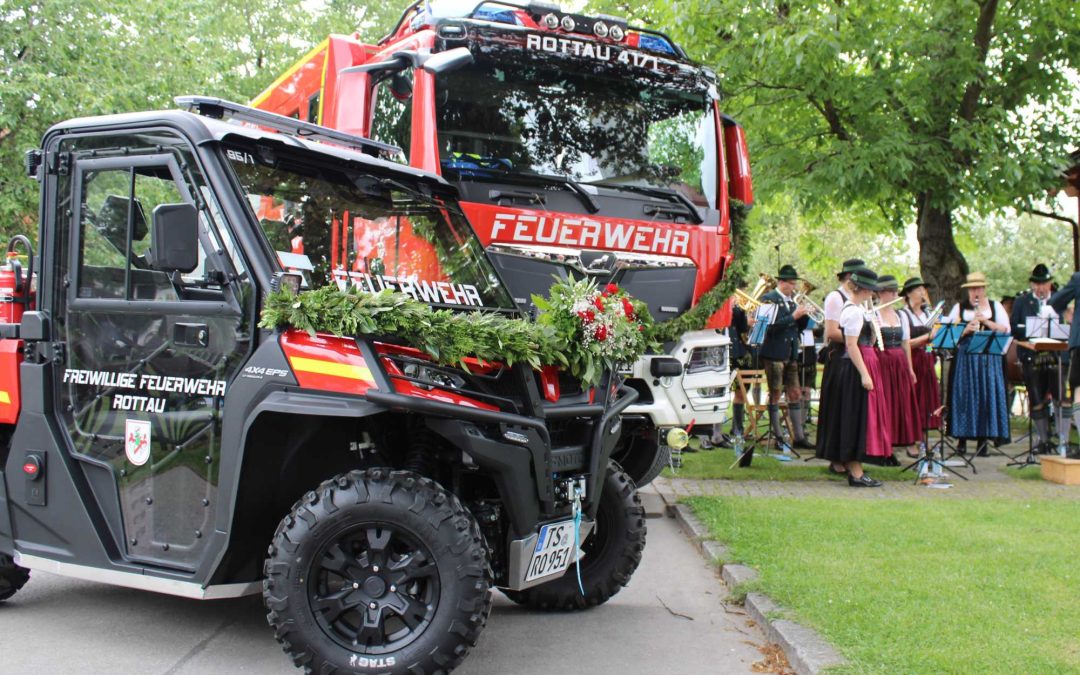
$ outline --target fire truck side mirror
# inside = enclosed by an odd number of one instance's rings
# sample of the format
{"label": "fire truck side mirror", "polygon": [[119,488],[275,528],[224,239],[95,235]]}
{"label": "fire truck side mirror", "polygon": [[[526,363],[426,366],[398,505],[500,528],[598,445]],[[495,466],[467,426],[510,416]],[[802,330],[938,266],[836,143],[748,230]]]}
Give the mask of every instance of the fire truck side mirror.
{"label": "fire truck side mirror", "polygon": [[435,75],[452,71],[470,64],[474,62],[474,57],[471,51],[465,47],[461,47],[449,50],[428,56],[422,62],[421,67],[426,71]]}
{"label": "fire truck side mirror", "polygon": [[194,205],[186,203],[160,204],[154,210],[152,216],[151,241],[151,264],[155,270],[171,273],[177,271],[188,274],[198,266],[198,212]]}

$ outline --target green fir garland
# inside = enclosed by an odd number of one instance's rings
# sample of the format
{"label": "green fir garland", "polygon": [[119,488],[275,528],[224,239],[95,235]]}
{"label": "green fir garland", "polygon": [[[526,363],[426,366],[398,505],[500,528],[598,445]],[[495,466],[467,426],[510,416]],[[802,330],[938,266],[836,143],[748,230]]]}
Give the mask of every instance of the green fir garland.
{"label": "green fir garland", "polygon": [[687,332],[704,329],[710,317],[722,307],[743,281],[750,256],[748,236],[746,229],[746,219],[750,208],[738,200],[731,200],[730,215],[731,249],[734,254],[734,262],[725,272],[724,277],[719,283],[700,297],[696,305],[679,316],[663,323],[653,325],[650,335],[651,339],[659,343],[671,342]]}
{"label": "green fir garland", "polygon": [[[467,357],[510,365],[525,362],[535,369],[545,365],[560,365],[587,385],[596,385],[605,369],[629,364],[659,343],[675,340],[685,332],[702,329],[711,316],[722,307],[742,279],[749,258],[745,227],[747,207],[733,200],[731,210],[731,243],[736,259],[722,281],[701,297],[695,306],[678,317],[661,324],[653,324],[646,306],[610,285],[602,293],[592,280],[565,280],[553,285],[548,299],[533,297],[542,312],[536,321],[506,317],[492,313],[437,310],[402,293],[386,290],[375,294],[341,291],[333,284],[295,296],[282,290],[267,296],[259,326],[266,328],[291,327],[311,333],[325,332],[340,336],[392,336],[425,352],[441,364],[464,366]],[[583,297],[601,295],[607,309],[605,322],[613,328],[612,337],[617,343],[596,339],[595,333],[590,333],[571,305]],[[623,298],[632,305],[632,314],[625,321],[623,310],[612,311],[612,307],[622,307]]]}
{"label": "green fir garland", "polygon": [[[506,317],[492,313],[437,310],[402,293],[386,290],[375,294],[341,291],[333,284],[295,296],[282,290],[268,295],[259,326],[266,328],[291,327],[311,333],[325,332],[340,336],[392,336],[425,352],[439,363],[467,367],[465,359],[470,357],[491,362],[526,363],[535,368],[547,365],[561,366],[588,386],[598,384],[604,371],[635,361],[652,345],[647,336],[651,320],[645,305],[628,297],[620,290],[600,291],[592,280],[565,280],[554,285],[547,300],[536,298],[543,309],[536,321]],[[575,315],[573,302],[596,296],[607,309],[594,312],[604,325],[604,338],[597,336],[596,326]],[[629,316],[625,315],[625,306],[633,307]]]}

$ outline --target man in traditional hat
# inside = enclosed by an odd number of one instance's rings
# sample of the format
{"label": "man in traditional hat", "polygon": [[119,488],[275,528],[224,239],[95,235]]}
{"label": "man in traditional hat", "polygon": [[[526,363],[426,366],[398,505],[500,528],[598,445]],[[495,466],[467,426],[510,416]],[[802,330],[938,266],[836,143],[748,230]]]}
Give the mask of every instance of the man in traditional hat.
{"label": "man in traditional hat", "polygon": [[794,436],[793,445],[798,448],[812,449],[805,436],[798,360],[800,349],[800,334],[809,321],[806,308],[797,305],[794,300],[795,284],[800,278],[792,265],[782,265],[777,276],[777,288],[761,297],[762,304],[773,304],[777,306],[776,317],[767,330],[759,355],[766,374],[769,395],[768,414],[771,428],[779,446],[784,437],[779,420],[778,406],[782,392],[786,395],[789,416]]}
{"label": "man in traditional hat", "polygon": [[1028,339],[1029,323],[1058,319],[1058,313],[1050,303],[1053,276],[1045,264],[1039,263],[1034,268],[1029,278],[1030,289],[1020,294],[1014,299],[1010,320],[1013,338],[1018,341],[1017,353],[1022,369],[1029,402],[1029,415],[1033,424],[1036,449],[1044,452],[1050,445],[1048,399],[1057,402],[1060,410],[1060,395],[1058,391],[1055,359],[1051,352],[1040,352],[1020,346]]}
{"label": "man in traditional hat", "polygon": [[[1072,321],[1068,343],[1070,350],[1068,381],[1069,386],[1073,393],[1073,404],[1072,409],[1073,421],[1080,430],[1080,318],[1076,318],[1074,310],[1074,317]],[[1050,297],[1050,304],[1059,314],[1064,315],[1070,302],[1080,299],[1080,272],[1075,272],[1064,286]]]}

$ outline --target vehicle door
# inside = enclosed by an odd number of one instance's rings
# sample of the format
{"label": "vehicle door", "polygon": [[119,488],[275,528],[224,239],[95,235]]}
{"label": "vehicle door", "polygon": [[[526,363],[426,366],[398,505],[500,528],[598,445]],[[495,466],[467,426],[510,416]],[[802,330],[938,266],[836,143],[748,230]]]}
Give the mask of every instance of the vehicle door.
{"label": "vehicle door", "polygon": [[[194,572],[203,558],[216,512],[224,393],[251,348],[251,282],[192,149],[178,134],[162,130],[147,133],[86,137],[67,142],[71,158],[71,206],[61,232],[67,253],[56,271],[59,289],[57,320],[65,366],[57,370],[60,423],[106,517],[122,558],[135,562]],[[195,204],[200,214],[198,265],[189,273],[155,271],[150,250],[152,220],[158,206],[179,203]]]}

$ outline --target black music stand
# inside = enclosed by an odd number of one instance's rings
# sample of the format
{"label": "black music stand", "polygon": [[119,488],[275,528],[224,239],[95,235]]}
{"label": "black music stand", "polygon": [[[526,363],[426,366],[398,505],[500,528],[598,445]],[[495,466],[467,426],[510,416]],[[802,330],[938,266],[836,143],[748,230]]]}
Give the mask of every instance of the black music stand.
{"label": "black music stand", "polygon": [[[951,451],[953,456],[959,456],[953,443],[949,438],[946,431],[946,423],[948,408],[947,400],[948,392],[945,363],[953,358],[963,332],[964,324],[958,323],[941,323],[931,339],[931,348],[942,367],[939,379],[939,396],[942,404],[940,410],[939,439],[932,447],[930,443],[930,429],[924,431],[925,454],[901,470],[909,470],[925,462],[927,470],[931,470],[935,468],[949,472],[965,480],[970,479],[954,468],[945,464],[947,451]],[[974,467],[966,457],[961,457],[974,471]],[[916,484],[923,478],[921,471],[916,477]],[[929,416],[933,417],[934,411],[929,411]]]}

